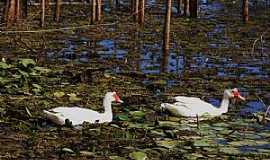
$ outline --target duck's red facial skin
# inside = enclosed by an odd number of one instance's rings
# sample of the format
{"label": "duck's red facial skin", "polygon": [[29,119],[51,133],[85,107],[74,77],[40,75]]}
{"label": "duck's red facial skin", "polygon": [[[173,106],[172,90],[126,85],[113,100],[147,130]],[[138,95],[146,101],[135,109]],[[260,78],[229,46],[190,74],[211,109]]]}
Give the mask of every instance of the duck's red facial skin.
{"label": "duck's red facial skin", "polygon": [[237,88],[234,88],[232,91],[232,93],[235,99],[236,98],[237,98],[241,100],[245,101],[245,98],[240,95],[240,93]]}
{"label": "duck's red facial skin", "polygon": [[122,103],[122,101],[119,96],[115,93],[114,92],[113,96],[115,100],[115,102]]}
{"label": "duck's red facial skin", "polygon": [[232,92],[234,97],[239,97],[240,95],[239,91],[237,90],[233,90]]}

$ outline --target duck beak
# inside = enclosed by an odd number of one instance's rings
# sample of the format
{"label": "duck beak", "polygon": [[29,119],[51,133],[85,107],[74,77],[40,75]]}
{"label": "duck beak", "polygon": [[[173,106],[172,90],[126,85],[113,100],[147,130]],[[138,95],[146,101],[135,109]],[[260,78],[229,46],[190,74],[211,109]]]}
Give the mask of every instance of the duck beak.
{"label": "duck beak", "polygon": [[116,102],[121,103],[125,103],[120,99]]}
{"label": "duck beak", "polygon": [[237,98],[243,101],[247,100],[246,99],[240,95],[238,96],[237,97]]}

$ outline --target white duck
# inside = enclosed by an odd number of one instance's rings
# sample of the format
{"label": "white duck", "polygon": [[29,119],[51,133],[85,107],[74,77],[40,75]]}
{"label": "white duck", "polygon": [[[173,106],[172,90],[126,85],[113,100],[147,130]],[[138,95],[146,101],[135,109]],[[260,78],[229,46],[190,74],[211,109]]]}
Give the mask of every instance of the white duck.
{"label": "white duck", "polygon": [[123,102],[116,93],[117,92],[107,92],[103,100],[103,105],[105,110],[104,113],[99,113],[93,110],[77,107],[59,107],[51,109],[48,111],[44,110],[44,114],[45,113],[47,118],[51,120],[53,122],[59,125],[63,125],[65,124],[65,120],[68,119],[72,124],[74,126],[82,124],[84,122],[94,123],[98,123],[111,122],[113,118],[112,110],[111,105],[113,101],[121,103]]}
{"label": "white duck", "polygon": [[233,98],[238,98],[242,100],[245,100],[245,98],[241,96],[237,88],[233,88],[235,89],[227,89],[225,90],[223,95],[223,99],[219,108],[216,107],[211,104],[204,101],[199,98],[193,97],[177,96],[173,98],[178,102],[176,102],[172,104],[166,103],[162,103],[160,107],[169,110],[172,114],[177,116],[194,117],[198,116],[207,115],[212,117],[219,116],[224,113],[228,112],[228,108],[230,99]]}

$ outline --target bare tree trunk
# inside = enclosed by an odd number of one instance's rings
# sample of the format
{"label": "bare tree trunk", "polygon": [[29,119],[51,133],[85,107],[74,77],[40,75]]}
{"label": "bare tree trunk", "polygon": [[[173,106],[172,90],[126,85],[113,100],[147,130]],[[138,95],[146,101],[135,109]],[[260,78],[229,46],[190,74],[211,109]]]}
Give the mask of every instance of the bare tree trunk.
{"label": "bare tree trunk", "polygon": [[167,0],[166,11],[165,23],[164,27],[163,44],[163,52],[161,66],[161,72],[165,72],[167,69],[168,59],[169,49],[170,33],[170,25],[171,13],[172,3],[171,5],[172,0]]}
{"label": "bare tree trunk", "polygon": [[6,23],[7,27],[8,27],[16,21],[16,0],[7,0],[6,3],[6,7],[4,13],[4,22]]}
{"label": "bare tree trunk", "polygon": [[91,1],[90,6],[91,4],[91,24],[94,24],[96,20],[96,0],[89,0]]}
{"label": "bare tree trunk", "polygon": [[115,0],[116,9],[117,8],[119,7],[119,0]]}
{"label": "bare tree trunk", "polygon": [[139,6],[139,0],[133,0],[134,4],[133,2],[133,13],[131,13],[135,16],[133,16],[134,22],[136,22],[137,24],[139,17],[138,18]]}
{"label": "bare tree trunk", "polygon": [[139,20],[138,21],[141,26],[143,26],[144,22],[144,14],[145,0],[140,0],[139,7]]}
{"label": "bare tree trunk", "polygon": [[28,0],[22,0],[22,1],[21,5],[22,3],[21,8],[22,17],[25,18],[26,18],[28,13],[27,8],[28,10],[27,1]]}
{"label": "bare tree trunk", "polygon": [[56,22],[59,22],[60,18],[61,8],[61,0],[56,0],[55,14],[55,18],[54,18]]}
{"label": "bare tree trunk", "polygon": [[96,20],[99,22],[101,19],[102,5],[102,0],[97,0],[97,4],[96,15]]}
{"label": "bare tree trunk", "polygon": [[40,26],[43,27],[44,27],[45,21],[45,0],[41,0],[40,4],[41,6],[40,5],[41,9],[41,17]]}
{"label": "bare tree trunk", "polygon": [[189,0],[184,0],[184,16],[189,16]]}
{"label": "bare tree trunk", "polygon": [[195,18],[199,17],[198,16],[198,0],[189,0],[190,2],[189,9],[190,13],[190,17]]}
{"label": "bare tree trunk", "polygon": [[15,17],[16,15],[15,21],[18,21],[21,17],[21,1],[20,0],[16,0],[16,12]]}
{"label": "bare tree trunk", "polygon": [[248,10],[249,12],[248,4],[248,0],[243,0],[242,9],[243,22],[245,23],[249,21],[249,17]]}

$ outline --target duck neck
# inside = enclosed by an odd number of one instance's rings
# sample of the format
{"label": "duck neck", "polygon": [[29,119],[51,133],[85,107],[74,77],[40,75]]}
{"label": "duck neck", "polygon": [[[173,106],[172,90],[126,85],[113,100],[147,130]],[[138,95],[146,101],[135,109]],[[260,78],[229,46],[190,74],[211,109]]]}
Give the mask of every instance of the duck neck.
{"label": "duck neck", "polygon": [[103,121],[112,121],[112,117],[113,118],[111,105],[112,103],[109,99],[105,97],[103,100],[103,105],[104,109],[103,118],[102,116]]}
{"label": "duck neck", "polygon": [[227,95],[224,94],[221,104],[219,108],[219,109],[221,113],[225,113],[228,112],[229,103],[229,99]]}

